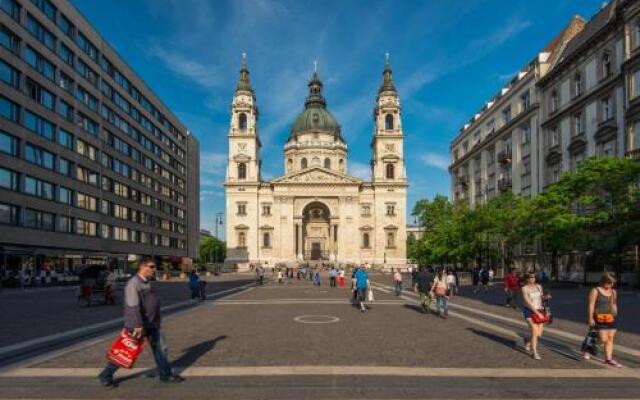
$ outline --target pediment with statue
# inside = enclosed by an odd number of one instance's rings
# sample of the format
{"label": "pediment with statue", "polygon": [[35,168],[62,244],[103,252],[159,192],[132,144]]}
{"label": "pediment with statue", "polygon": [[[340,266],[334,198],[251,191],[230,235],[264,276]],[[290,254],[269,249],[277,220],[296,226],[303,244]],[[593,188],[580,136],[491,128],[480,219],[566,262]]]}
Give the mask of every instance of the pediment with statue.
{"label": "pediment with statue", "polygon": [[323,168],[319,167],[310,168],[277,178],[272,180],[270,183],[275,184],[337,184],[358,185],[364,182],[361,179],[350,176]]}

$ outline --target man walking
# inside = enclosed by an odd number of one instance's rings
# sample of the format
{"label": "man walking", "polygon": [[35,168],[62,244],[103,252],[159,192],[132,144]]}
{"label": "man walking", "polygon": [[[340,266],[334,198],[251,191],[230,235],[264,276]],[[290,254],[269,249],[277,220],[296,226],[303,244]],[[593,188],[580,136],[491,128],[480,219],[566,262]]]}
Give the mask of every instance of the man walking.
{"label": "man walking", "polygon": [[394,292],[396,296],[400,295],[402,291],[402,275],[399,268],[397,268],[393,276],[394,284]]}
{"label": "man walking", "polygon": [[516,308],[515,300],[517,296],[520,291],[519,281],[520,279],[516,272],[516,268],[511,268],[509,272],[505,275],[504,280],[504,288],[506,295],[506,301],[505,306],[508,307]]}
{"label": "man walking", "polygon": [[433,281],[433,277],[427,270],[424,266],[421,266],[419,271],[415,279],[414,291],[419,293],[422,312],[426,314],[430,312],[431,296],[430,292],[431,288],[431,285]]}
{"label": "man walking", "polygon": [[[166,383],[178,383],[184,381],[182,377],[173,373],[167,358],[165,343],[160,331],[161,322],[160,307],[158,296],[149,281],[154,275],[157,268],[153,260],[148,258],[141,260],[138,264],[138,272],[127,283],[124,293],[124,316],[125,322],[124,327],[131,336],[140,340],[147,339],[151,347],[158,368],[160,381]],[[98,377],[104,387],[114,387],[117,385],[112,378],[119,367],[110,361]]]}
{"label": "man walking", "polygon": [[329,272],[330,283],[330,287],[337,287],[337,282],[336,284],[337,276],[337,272],[335,268],[335,267],[332,266],[331,270]]}
{"label": "man walking", "polygon": [[355,280],[357,292],[357,297],[360,309],[363,314],[366,310],[365,303],[368,287],[369,289],[369,284],[368,273],[364,265],[359,268],[355,274]]}

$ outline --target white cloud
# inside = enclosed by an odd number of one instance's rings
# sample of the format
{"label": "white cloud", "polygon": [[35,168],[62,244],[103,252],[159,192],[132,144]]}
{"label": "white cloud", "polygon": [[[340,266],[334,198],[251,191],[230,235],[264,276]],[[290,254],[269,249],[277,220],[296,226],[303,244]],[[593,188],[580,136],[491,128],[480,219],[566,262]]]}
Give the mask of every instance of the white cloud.
{"label": "white cloud", "polygon": [[168,51],[161,46],[155,45],[148,48],[148,54],[162,61],[167,68],[184,78],[190,79],[205,89],[212,89],[226,86],[228,83],[215,65],[205,65],[179,53],[175,49]]}
{"label": "white cloud", "polygon": [[371,169],[370,165],[356,161],[348,161],[348,174],[351,176],[357,177],[366,181],[369,181],[371,178]]}
{"label": "white cloud", "polygon": [[420,156],[420,160],[425,164],[432,167],[447,171],[449,166],[449,157],[436,153],[428,152]]}

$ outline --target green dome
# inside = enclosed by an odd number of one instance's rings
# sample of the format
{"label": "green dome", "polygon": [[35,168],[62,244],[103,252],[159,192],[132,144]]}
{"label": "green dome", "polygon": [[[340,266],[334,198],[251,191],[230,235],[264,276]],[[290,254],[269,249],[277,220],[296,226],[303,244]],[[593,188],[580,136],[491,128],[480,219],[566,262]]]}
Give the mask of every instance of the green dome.
{"label": "green dome", "polygon": [[342,141],[340,126],[335,118],[326,108],[326,102],[322,94],[322,83],[315,71],[309,83],[309,94],[305,102],[305,108],[302,113],[298,115],[292,127],[289,140],[304,132],[326,132],[334,135],[337,139]]}

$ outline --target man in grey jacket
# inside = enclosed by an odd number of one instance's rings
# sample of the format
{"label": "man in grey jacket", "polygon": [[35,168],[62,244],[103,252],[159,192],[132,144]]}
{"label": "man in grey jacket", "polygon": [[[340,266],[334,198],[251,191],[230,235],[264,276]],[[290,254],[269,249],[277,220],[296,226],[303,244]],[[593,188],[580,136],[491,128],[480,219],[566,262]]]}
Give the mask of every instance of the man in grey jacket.
{"label": "man in grey jacket", "polygon": [[[156,266],[153,260],[147,258],[138,262],[138,271],[127,283],[124,294],[124,327],[132,336],[141,340],[146,338],[150,344],[158,369],[160,382],[177,383],[185,380],[178,375],[173,374],[167,358],[166,347],[160,331],[161,320],[159,299],[150,282],[156,271]],[[100,374],[99,379],[103,386],[108,387],[117,386],[112,377],[119,367],[110,362]]]}

